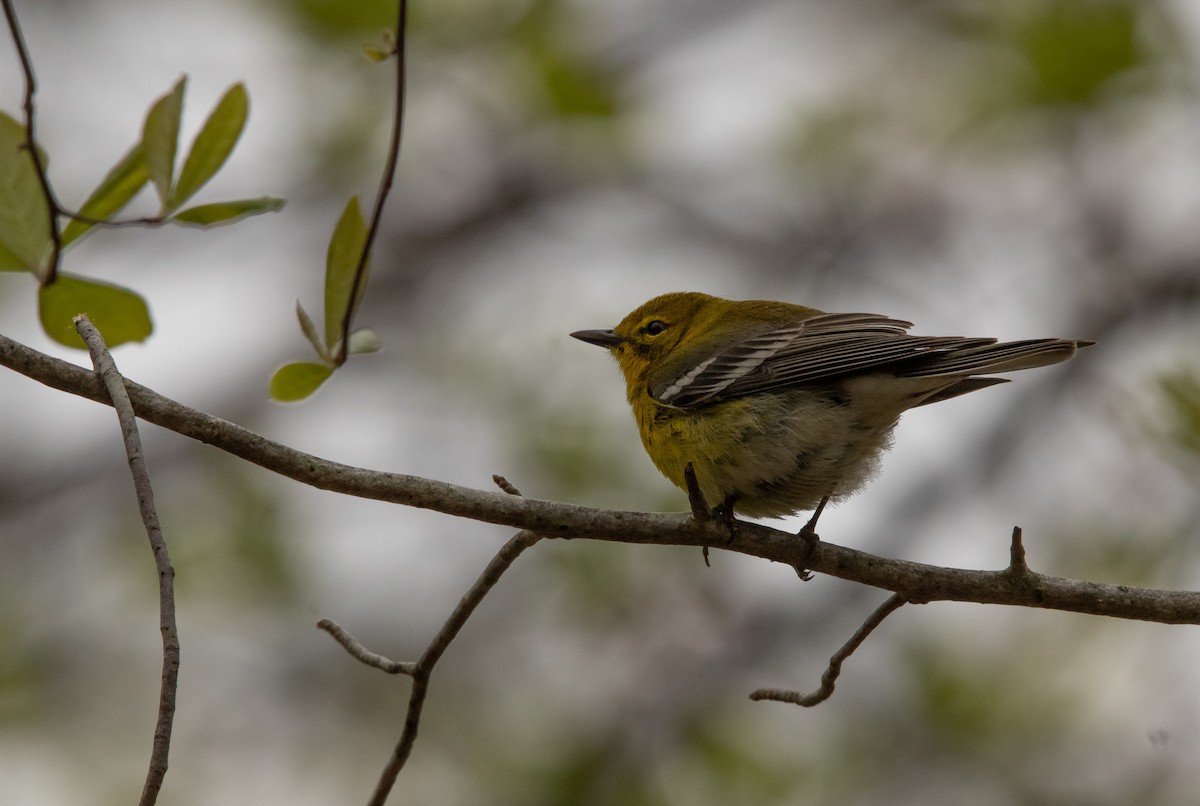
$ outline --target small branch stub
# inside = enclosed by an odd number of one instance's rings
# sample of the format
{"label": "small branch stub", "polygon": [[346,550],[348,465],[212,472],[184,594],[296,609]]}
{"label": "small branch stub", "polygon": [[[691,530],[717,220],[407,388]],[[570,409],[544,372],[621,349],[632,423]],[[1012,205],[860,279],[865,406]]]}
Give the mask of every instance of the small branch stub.
{"label": "small branch stub", "polygon": [[1014,526],[1012,533],[1010,547],[1010,562],[1007,571],[1015,577],[1024,579],[1031,576],[1030,568],[1028,567],[1021,526]]}
{"label": "small branch stub", "polygon": [[494,483],[503,491],[511,495],[519,497],[523,497],[522,493],[503,476],[495,474],[492,477]]}

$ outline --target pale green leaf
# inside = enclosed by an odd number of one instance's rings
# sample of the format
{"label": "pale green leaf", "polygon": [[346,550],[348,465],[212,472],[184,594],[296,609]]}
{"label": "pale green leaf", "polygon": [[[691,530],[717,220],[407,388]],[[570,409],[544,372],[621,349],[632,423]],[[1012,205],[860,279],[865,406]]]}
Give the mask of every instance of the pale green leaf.
{"label": "pale green leaf", "polygon": [[325,360],[329,358],[327,350],[321,339],[320,335],[314,322],[307,312],[297,299],[296,310],[301,329],[303,334],[313,347],[318,356]]}
{"label": "pale green leaf", "polygon": [[298,362],[285,365],[276,371],[271,379],[269,388],[271,397],[280,402],[294,402],[309,397],[332,375],[333,368],[327,364],[310,362]]}
{"label": "pale green leaf", "polygon": [[171,198],[174,168],[187,76],[182,76],[168,93],[156,100],[148,112],[143,126],[142,141],[149,176],[155,186],[164,209],[166,209]]}
{"label": "pale green leaf", "polygon": [[[82,216],[90,219],[105,220],[123,208],[142,188],[150,180],[142,143],[138,143],[114,166],[88,198],[78,212]],[[62,244],[66,246],[90,230],[95,225],[73,218],[62,231]]]}
{"label": "pale green leaf", "polygon": [[[50,223],[48,207],[27,145],[24,125],[0,111],[0,270],[28,270],[39,274],[50,247]],[[48,163],[43,152],[39,151],[43,166]]]}
{"label": "pale green leaf", "polygon": [[360,209],[357,197],[352,197],[348,202],[345,209],[336,226],[328,246],[325,289],[325,335],[326,345],[330,352],[335,352],[334,348],[341,337],[342,322],[353,310],[361,299],[366,283],[366,266],[355,299],[351,300],[351,296],[358,264],[366,244],[367,228]]}
{"label": "pale green leaf", "polygon": [[176,185],[170,197],[170,208],[175,209],[186,201],[211,179],[226,161],[242,132],[248,115],[248,95],[243,83],[237,83],[230,87],[214,108],[197,135],[185,160]]}
{"label": "pale green leaf", "polygon": [[66,346],[84,349],[86,345],[76,332],[73,318],[79,314],[86,314],[103,336],[108,346],[113,347],[129,341],[142,341],[149,336],[153,329],[146,303],[141,296],[125,288],[67,274],[59,273],[54,282],[39,289],[39,315],[43,329],[50,338]]}
{"label": "pale green leaf", "polygon": [[351,355],[377,352],[382,349],[382,343],[375,332],[369,328],[362,328],[352,331],[348,345],[347,353]]}
{"label": "pale green leaf", "polygon": [[365,57],[369,60],[376,63],[381,63],[387,61],[394,53],[376,45],[370,44],[362,46],[362,51]]}
{"label": "pale green leaf", "polygon": [[362,51],[366,58],[375,63],[381,63],[386,61],[397,54],[397,43],[394,33],[390,30],[384,30],[381,35],[380,43],[363,44]]}
{"label": "pale green leaf", "polygon": [[246,217],[281,210],[286,200],[274,197],[260,197],[251,199],[244,199],[200,205],[183,210],[173,215],[169,221],[192,226],[203,227],[232,223]]}

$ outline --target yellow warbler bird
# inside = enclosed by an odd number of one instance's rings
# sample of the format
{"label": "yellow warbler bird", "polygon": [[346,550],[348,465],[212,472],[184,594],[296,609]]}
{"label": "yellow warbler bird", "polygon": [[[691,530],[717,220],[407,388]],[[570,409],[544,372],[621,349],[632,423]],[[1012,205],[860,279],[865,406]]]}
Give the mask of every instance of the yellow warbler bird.
{"label": "yellow warbler bird", "polygon": [[860,489],[876,471],[900,415],[909,408],[948,399],[1008,380],[986,376],[1063,362],[1092,341],[1041,339],[1000,343],[992,338],[910,336],[911,323],[874,314],[824,312],[799,305],[772,301],[732,301],[689,291],[658,296],[637,308],[611,330],[580,330],[571,336],[610,349],[626,379],[627,393],[645,449],[659,470],[672,482],[686,491],[688,465],[707,506],[723,516],[779,517],[815,509],[806,531],[812,533],[824,504],[848,497]]}

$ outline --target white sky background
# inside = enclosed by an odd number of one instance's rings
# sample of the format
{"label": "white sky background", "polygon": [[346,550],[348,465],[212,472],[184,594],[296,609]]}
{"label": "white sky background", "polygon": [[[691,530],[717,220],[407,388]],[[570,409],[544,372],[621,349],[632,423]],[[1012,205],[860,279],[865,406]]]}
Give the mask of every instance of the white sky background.
{"label": "white sky background", "polygon": [[[339,116],[380,73],[357,56],[310,50],[275,19],[245,4],[129,3],[18,3],[40,84],[38,129],[63,201],[80,200],[137,137],[144,111],[182,72],[189,75],[182,144],[229,84],[244,80],[252,98],[249,125],[228,166],[197,200],[278,194],[291,200],[285,211],[209,232],[182,229],[97,233],[68,256],[67,270],[135,287],[149,301],[157,330],[149,341],[116,352],[122,372],[161,393],[329,459],[487,488],[492,472],[510,473],[528,421],[506,406],[530,396],[547,412],[592,411],[615,445],[628,445],[629,473],[648,501],[668,500],[669,487],[641,456],[616,369],[604,355],[565,336],[574,329],[610,326],[646,297],[685,288],[732,296],[788,299],[827,309],[862,309],[914,320],[920,332],[974,335],[1090,337],[1069,329],[1077,289],[1054,239],[1071,225],[1056,190],[1062,167],[1034,160],[984,168],[936,158],[905,142],[878,203],[938,184],[961,206],[946,244],[930,265],[911,265],[913,253],[861,255],[870,283],[832,282],[825,275],[758,276],[727,250],[664,236],[663,209],[616,186],[563,198],[509,224],[501,236],[445,254],[431,287],[438,302],[397,323],[387,299],[368,299],[361,320],[384,336],[385,352],[354,362],[304,406],[258,406],[275,365],[306,356],[292,310],[296,297],[318,313],[325,241],[348,192],[372,200],[384,142],[341,196],[311,186],[314,143]],[[405,685],[379,684],[378,719],[335,730],[353,762],[321,756],[321,737],[276,739],[348,718],[335,698],[303,714],[278,690],[296,653],[328,678],[364,674],[310,627],[320,615],[371,628],[382,652],[418,649],[507,534],[502,529],[308,491],[270,478],[262,485],[286,492],[294,555],[310,584],[302,612],[258,623],[217,607],[181,612],[185,670],[167,802],[222,803],[356,801],[398,732]],[[1047,398],[1058,411],[1041,411],[1018,467],[921,525],[923,535],[894,540],[892,518],[933,463],[972,482],[971,446],[1035,378],[906,416],[880,478],[858,497],[823,516],[821,532],[834,542],[944,565],[1000,568],[1014,522],[1028,529],[1032,563],[1055,556],[1044,544],[1076,519],[1163,530],[1194,513],[1191,489],[1125,430],[1131,394],[1198,344],[1195,321],[1181,319],[1087,352],[1086,394]],[[797,112],[848,94],[894,85],[898,107],[923,100],[907,83],[927,77],[926,56],[860,10],[777,3],[642,65],[631,85],[635,154],[656,181],[693,190],[698,207],[752,236],[779,210],[786,181],[775,168],[778,129]],[[77,804],[91,785],[89,766],[104,770],[106,792],[136,792],[152,724],[157,639],[152,626],[139,635],[125,629],[93,661],[104,679],[131,664],[130,681],[99,684],[108,705],[89,707],[68,740],[59,725],[0,725],[0,803]],[[646,647],[616,645],[603,663],[559,611],[553,562],[545,560],[497,591],[497,614],[537,626],[513,637],[513,668],[473,675],[444,660],[449,689],[477,706],[499,691],[550,704],[525,727],[535,743],[556,730],[555,711],[628,705],[645,669],[628,659]],[[98,499],[88,486],[48,493],[64,466],[107,454],[112,475],[126,472],[111,411],[0,372],[0,454],[45,506],[0,516],[0,553],[65,507],[135,508],[133,499]],[[1111,726],[1125,720],[1140,738],[1163,725],[1182,756],[1200,744],[1193,712],[1145,693],[1168,682],[1194,693],[1197,639],[1183,628],[1112,625],[1110,654],[1071,666],[1098,693],[1093,718],[1115,754],[1134,755]],[[1184,254],[1195,246],[1200,199],[1196,109],[1149,117],[1125,158],[1139,165],[1140,231],[1150,248]],[[454,178],[473,182],[471,112],[440,108],[448,84],[414,62],[412,94],[406,150],[389,220],[423,203],[454,205]],[[152,625],[124,570],[70,536],[46,534],[39,540],[67,547],[63,585],[74,586],[72,608],[31,584],[21,607],[38,614],[24,634],[70,635],[128,617]],[[742,701],[746,691],[788,673],[808,689],[836,640],[791,668],[775,659],[759,676],[730,673],[721,707],[746,709],[766,747],[776,735],[808,754],[838,719],[870,718],[873,686],[888,687],[887,656],[868,655],[825,713],[769,712]],[[711,573],[695,558],[663,580],[662,596],[687,610],[700,583],[748,612],[817,610],[841,583],[825,579],[800,588],[791,573],[716,553]],[[941,604],[900,613],[894,640],[974,640],[990,648],[1061,617]],[[455,750],[434,722],[399,786],[417,802],[487,802],[454,774]],[[4,335],[81,364],[87,356],[55,347],[37,328],[32,278],[0,274],[0,313]],[[581,3],[598,46],[618,46],[653,9]],[[690,638],[696,662],[719,659],[723,642],[680,615],[683,633],[654,637],[665,657]],[[22,91],[10,46],[0,42],[0,108],[17,115]],[[155,479],[161,506],[190,494],[194,476],[174,466]],[[146,427],[152,473],[177,450],[177,437]],[[1127,646],[1146,637],[1161,669],[1150,682]],[[486,759],[506,730],[485,724],[471,751]],[[116,751],[101,739],[115,722],[124,741]],[[624,548],[624,564],[662,560]],[[685,787],[667,772],[665,785],[683,803]],[[82,766],[63,772],[71,753],[84,753]],[[85,534],[93,519],[80,516],[72,527]],[[632,509],[643,502],[587,501]],[[563,680],[586,680],[584,696]],[[854,604],[865,616],[875,597]]]}

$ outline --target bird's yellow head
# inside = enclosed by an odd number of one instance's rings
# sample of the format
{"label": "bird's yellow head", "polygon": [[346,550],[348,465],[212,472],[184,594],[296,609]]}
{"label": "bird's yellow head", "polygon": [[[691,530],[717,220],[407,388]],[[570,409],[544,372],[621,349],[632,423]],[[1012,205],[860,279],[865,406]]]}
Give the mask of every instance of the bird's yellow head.
{"label": "bird's yellow head", "polygon": [[696,292],[673,292],[651,299],[630,313],[614,329],[578,331],[570,335],[586,342],[608,348],[613,354],[626,379],[630,402],[645,395],[648,389],[687,371],[721,347],[771,322],[786,321],[819,312],[786,303],[760,301],[732,301]]}
{"label": "bird's yellow head", "polygon": [[696,334],[705,333],[705,327],[711,327],[712,320],[719,318],[721,304],[734,305],[728,301],[697,292],[674,292],[651,299],[630,313],[612,330],[585,330],[572,333],[573,337],[589,343],[608,348],[614,356],[626,380],[631,401],[639,391],[644,391],[664,368],[676,366],[678,357],[687,354]]}

